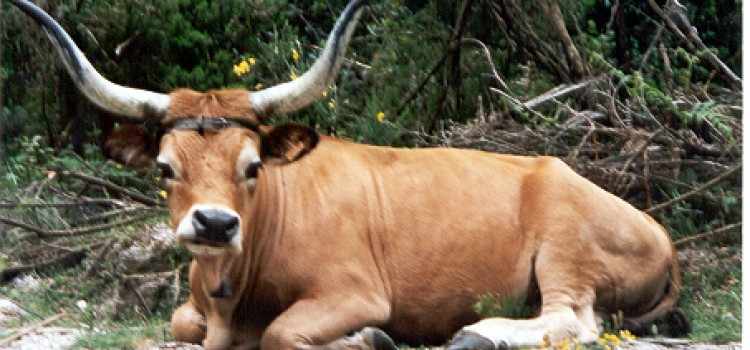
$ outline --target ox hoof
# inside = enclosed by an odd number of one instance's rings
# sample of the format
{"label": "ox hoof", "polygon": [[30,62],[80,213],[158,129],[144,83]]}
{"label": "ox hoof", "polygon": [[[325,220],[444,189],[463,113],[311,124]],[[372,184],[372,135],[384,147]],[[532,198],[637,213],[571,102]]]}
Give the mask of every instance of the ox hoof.
{"label": "ox hoof", "polygon": [[370,346],[371,349],[376,350],[397,350],[398,348],[393,341],[386,333],[379,329],[374,327],[367,327],[361,330],[361,334],[363,337],[366,344]]}
{"label": "ox hoof", "polygon": [[489,339],[474,332],[466,331],[460,331],[451,339],[446,348],[448,350],[484,350],[507,349],[508,347],[502,344],[504,346],[497,346]]}

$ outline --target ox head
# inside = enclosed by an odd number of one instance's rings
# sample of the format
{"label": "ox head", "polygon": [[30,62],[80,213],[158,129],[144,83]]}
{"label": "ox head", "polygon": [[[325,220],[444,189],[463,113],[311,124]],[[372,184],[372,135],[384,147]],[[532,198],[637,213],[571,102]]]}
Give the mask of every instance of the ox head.
{"label": "ox head", "polygon": [[286,163],[296,161],[312,150],[317,145],[318,135],[311,129],[297,125],[268,126],[263,124],[275,115],[297,111],[317,100],[334,80],[341,65],[349,41],[366,1],[354,0],[348,5],[335,25],[319,58],[307,72],[295,80],[255,92],[240,89],[208,91],[204,93],[186,89],[179,89],[166,94],[125,87],[114,83],[101,76],[58,23],[34,5],[24,0],[10,0],[39,24],[50,39],[77,87],[93,103],[106,111],[137,121],[155,125],[161,129],[158,152],[149,152],[149,144],[157,144],[155,140],[141,128],[130,125],[114,132],[106,145],[112,158],[130,165],[155,165],[161,169],[169,200],[170,214],[179,241],[197,255],[215,255],[225,251],[241,251],[243,226],[248,224],[243,218],[257,185],[262,181],[263,163]]}

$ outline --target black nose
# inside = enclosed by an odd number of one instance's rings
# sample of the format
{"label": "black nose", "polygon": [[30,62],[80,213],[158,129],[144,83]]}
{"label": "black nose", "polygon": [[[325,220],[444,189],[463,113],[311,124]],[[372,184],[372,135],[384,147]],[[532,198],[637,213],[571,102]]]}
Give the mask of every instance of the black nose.
{"label": "black nose", "polygon": [[192,222],[196,232],[196,236],[199,243],[228,244],[234,236],[238,233],[239,227],[239,221],[238,217],[223,210],[215,209],[200,209],[194,211]]}

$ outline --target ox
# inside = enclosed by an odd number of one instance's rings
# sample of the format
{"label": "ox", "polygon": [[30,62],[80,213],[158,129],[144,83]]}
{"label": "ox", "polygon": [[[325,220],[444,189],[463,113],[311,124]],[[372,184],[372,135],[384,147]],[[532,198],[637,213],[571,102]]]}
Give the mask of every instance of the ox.
{"label": "ox", "polygon": [[[548,157],[522,157],[453,149],[398,149],[358,144],[318,134],[307,127],[291,124],[272,126],[265,124],[272,116],[298,110],[318,99],[335,78],[365,1],[351,1],[337,22],[319,59],[301,78],[260,91],[226,90],[199,92],[183,89],[164,94],[120,86],[101,77],[56,21],[27,1],[11,0],[46,31],[78,88],[96,105],[112,113],[158,125],[164,129],[155,163],[162,171],[169,197],[169,212],[179,242],[187,247],[194,257],[189,273],[190,298],[173,313],[171,324],[174,339],[201,344],[210,349],[237,348],[283,349],[296,348],[393,348],[393,340],[415,344],[448,342],[448,348],[499,348],[575,338],[582,342],[596,341],[606,315],[620,312],[631,324],[643,324],[673,310],[681,283],[677,256],[668,233],[649,216],[576,174],[560,160]],[[479,297],[488,293],[507,300],[538,294],[537,314],[530,319],[480,318],[472,309]],[[131,129],[110,145],[110,154],[125,163],[146,162],[145,133]]]}

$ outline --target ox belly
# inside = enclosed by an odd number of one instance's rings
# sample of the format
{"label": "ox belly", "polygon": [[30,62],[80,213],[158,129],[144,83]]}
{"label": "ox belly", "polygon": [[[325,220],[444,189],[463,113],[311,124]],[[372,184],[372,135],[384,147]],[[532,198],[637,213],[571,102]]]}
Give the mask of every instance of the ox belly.
{"label": "ox belly", "polygon": [[463,326],[479,320],[474,307],[481,296],[492,293],[499,299],[524,299],[532,283],[533,259],[536,237],[530,237],[521,227],[522,185],[525,177],[532,173],[536,160],[529,158],[503,157],[471,151],[455,150],[425,150],[400,155],[398,163],[379,168],[382,201],[381,230],[386,249],[384,253],[392,295],[392,309],[391,320],[385,329],[394,338],[414,344],[426,343],[439,344],[446,341]]}
{"label": "ox belly", "polygon": [[[400,181],[381,181],[382,234],[385,245],[384,254],[392,297],[391,320],[384,328],[396,339],[412,343],[442,343],[463,326],[478,320],[473,307],[482,295],[492,293],[501,301],[531,299],[540,292],[546,296],[542,308],[595,309],[602,312],[625,310],[627,315],[643,312],[661,297],[672,258],[671,244],[668,237],[658,224],[632,206],[581,177],[557,159],[503,156],[460,150],[430,150],[430,155],[419,159],[420,152],[410,153],[418,160],[400,159],[398,164],[379,170],[384,179],[396,178]],[[418,166],[441,171],[419,172]],[[387,194],[400,194],[392,202]],[[543,284],[540,289],[537,274],[541,275]]]}

